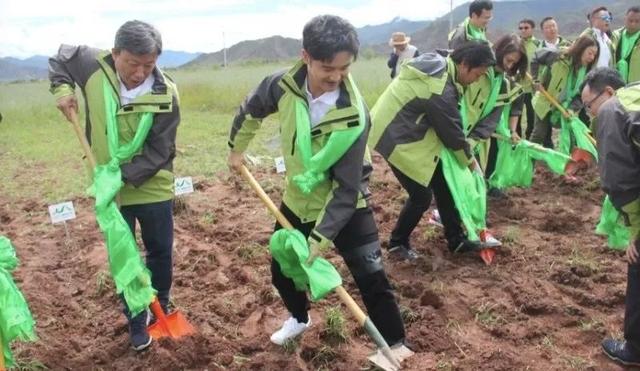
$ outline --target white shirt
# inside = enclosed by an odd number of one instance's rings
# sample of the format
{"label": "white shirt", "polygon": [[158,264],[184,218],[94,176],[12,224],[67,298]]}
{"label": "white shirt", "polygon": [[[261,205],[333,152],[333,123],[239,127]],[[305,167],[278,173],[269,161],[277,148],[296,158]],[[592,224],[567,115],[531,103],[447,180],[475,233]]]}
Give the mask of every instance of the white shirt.
{"label": "white shirt", "polygon": [[120,99],[122,105],[127,105],[138,97],[150,92],[155,81],[153,74],[150,74],[140,85],[135,88],[128,90],[122,81],[118,74],[118,78],[120,85]]}
{"label": "white shirt", "polygon": [[554,43],[552,43],[546,40],[544,40],[545,45],[544,45],[545,47],[553,50],[557,50],[557,44],[558,44],[560,39],[558,38],[557,37]]}
{"label": "white shirt", "polygon": [[394,76],[397,76],[400,68],[402,64],[405,60],[413,59],[415,54],[417,50],[418,49],[414,46],[409,44],[404,50],[399,53],[396,65],[394,68]]}
{"label": "white shirt", "polygon": [[308,87],[308,80],[305,83],[307,98],[309,106],[309,113],[310,117],[311,127],[315,127],[332,107],[335,106],[340,94],[340,88],[330,92],[326,92],[314,99],[311,94]]}
{"label": "white shirt", "polygon": [[610,40],[606,33],[598,29],[593,29],[595,36],[596,34],[596,39],[599,45],[599,55],[597,63],[597,67],[608,67],[611,59],[611,52],[609,48]]}

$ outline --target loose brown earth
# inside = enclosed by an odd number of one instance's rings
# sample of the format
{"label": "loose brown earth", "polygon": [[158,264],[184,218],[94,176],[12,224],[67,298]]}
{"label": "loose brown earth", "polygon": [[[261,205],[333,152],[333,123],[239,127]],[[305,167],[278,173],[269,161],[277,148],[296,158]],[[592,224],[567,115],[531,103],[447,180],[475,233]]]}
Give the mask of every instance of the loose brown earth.
{"label": "loose brown earth", "polygon": [[[52,369],[174,370],[178,369],[333,370],[358,370],[372,367],[365,361],[372,344],[344,310],[350,338],[343,344],[328,336],[323,314],[328,307],[341,305],[334,295],[312,307],[313,328],[306,332],[296,348],[284,349],[269,343],[269,336],[287,315],[270,283],[268,244],[273,221],[248,186],[223,174],[216,180],[201,180],[195,193],[184,198],[176,207],[173,300],[198,330],[198,335],[176,342],[164,339],[139,355],[129,348],[126,324],[109,277],[105,251],[91,211],[91,199],[76,200],[78,218],[68,223],[70,239],[61,225],[50,225],[45,203],[35,200],[10,201],[0,198],[0,232],[14,241],[21,263],[14,276],[29,303],[37,323],[38,343],[15,345],[14,350],[23,365],[36,360]],[[414,234],[413,245],[423,257],[415,264],[386,259],[386,270],[395,286],[415,356],[404,362],[406,370],[617,370],[600,352],[599,342],[605,335],[621,335],[625,290],[626,267],[620,254],[606,248],[604,239],[593,234],[602,197],[593,171],[583,177],[581,186],[570,184],[540,168],[531,189],[512,189],[508,201],[489,201],[489,226],[507,245],[499,251],[492,266],[485,266],[478,256],[450,255],[440,231],[423,221]],[[387,239],[405,195],[384,163],[378,159],[373,188],[376,215],[383,241]],[[261,170],[257,175],[265,189],[276,199],[281,190],[281,177]],[[332,255],[330,260],[336,264],[345,279],[345,287],[359,301],[357,292],[339,257]]]}

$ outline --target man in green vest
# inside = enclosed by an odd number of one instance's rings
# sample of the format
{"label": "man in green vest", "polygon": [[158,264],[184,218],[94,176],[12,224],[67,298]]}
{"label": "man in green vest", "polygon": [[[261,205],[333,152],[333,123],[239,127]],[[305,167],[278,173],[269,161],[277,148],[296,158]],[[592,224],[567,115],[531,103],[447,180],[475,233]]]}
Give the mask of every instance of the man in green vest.
{"label": "man in green vest", "polygon": [[[349,71],[358,54],[359,46],[356,30],[348,21],[332,15],[314,17],[304,26],[302,58],[293,68],[266,77],[254,91],[245,99],[235,117],[230,131],[228,164],[232,170],[239,171],[244,161],[243,154],[265,118],[274,113],[279,113],[281,151],[286,167],[285,189],[280,209],[292,225],[307,238],[310,250],[318,252],[334,243],[354,278],[371,319],[389,345],[401,343],[405,336],[403,322],[389,281],[384,270],[377,227],[369,203],[368,181],[372,168],[366,144],[370,126],[368,110]],[[272,334],[271,342],[280,345],[304,332],[311,324],[310,307],[306,292],[297,290],[293,280],[285,276],[278,261],[271,259],[272,282],[278,291],[289,314],[281,328]]]}
{"label": "man in green vest", "polygon": [[640,366],[640,188],[640,82],[624,87],[624,82],[616,70],[609,68],[598,68],[587,75],[582,92],[582,99],[590,116],[596,118],[596,139],[599,159],[598,163],[602,187],[613,205],[620,212],[620,221],[626,225],[630,233],[630,244],[627,248],[626,257],[628,262],[627,283],[624,324],[624,341],[608,338],[602,342],[603,351],[610,358],[626,366]]}
{"label": "man in green vest", "polygon": [[[526,51],[528,60],[528,66],[527,70],[530,74],[530,65],[536,51],[540,46],[540,41],[536,39],[533,34],[535,26],[535,22],[530,19],[524,19],[519,22],[519,30],[521,39]],[[532,104],[532,99],[533,87],[531,81],[526,78],[521,83],[523,90],[523,103],[526,108],[526,123],[525,138],[529,140],[534,125],[535,115]],[[517,130],[517,134],[522,137],[522,128],[521,124],[522,118],[522,114],[518,119]]]}
{"label": "man in green vest", "polygon": [[540,23],[540,27],[543,35],[543,38],[540,43],[540,48],[555,49],[565,49],[571,46],[572,42],[566,39],[559,35],[557,23],[553,17],[548,16],[542,19]]}
{"label": "man in green vest", "polygon": [[372,109],[373,128],[368,142],[384,157],[402,186],[410,194],[391,234],[389,246],[390,253],[406,260],[414,260],[418,256],[409,243],[410,235],[431,203],[432,193],[434,194],[445,231],[448,247],[453,252],[465,252],[480,249],[479,241],[469,241],[461,226],[461,220],[442,169],[441,153],[445,147],[451,150],[459,163],[475,171],[481,171],[463,129],[459,108],[465,87],[477,80],[496,62],[492,51],[486,42],[468,42],[446,57],[435,52],[425,53],[402,66],[399,75],[385,90]]}
{"label": "man in green vest", "polygon": [[625,17],[625,26],[615,31],[613,37],[615,48],[615,58],[616,68],[620,73],[623,79],[627,83],[632,83],[640,81],[640,6],[633,6],[627,10]]}
{"label": "man in green vest", "polygon": [[474,0],[469,5],[469,16],[448,35],[448,45],[449,49],[456,49],[465,43],[472,40],[487,40],[486,35],[486,28],[489,22],[492,18],[493,3],[489,0]]}
{"label": "man in green vest", "polygon": [[[146,262],[152,276],[152,286],[156,289],[159,300],[166,312],[172,280],[173,211],[174,181],[172,169],[175,152],[176,133],[180,118],[177,87],[155,64],[162,51],[162,42],[160,34],[152,25],[136,20],[126,22],[117,31],[113,49],[109,52],[83,46],[61,45],[57,54],[49,60],[49,76],[51,83],[51,91],[57,99],[56,105],[70,122],[79,108],[75,91],[77,86],[81,89],[85,102],[86,134],[98,164],[107,164],[111,158],[106,136],[108,116],[115,113],[106,111],[105,99],[114,99],[119,108],[115,115],[121,144],[129,143],[135,136],[143,115],[152,114],[152,125],[141,150],[120,166],[124,187],[119,191],[120,211],[134,234],[138,221],[146,252]],[[152,340],[147,331],[149,315],[146,311],[132,318],[125,303],[125,314],[129,321],[129,331],[131,343],[134,349],[139,351],[148,347]]]}

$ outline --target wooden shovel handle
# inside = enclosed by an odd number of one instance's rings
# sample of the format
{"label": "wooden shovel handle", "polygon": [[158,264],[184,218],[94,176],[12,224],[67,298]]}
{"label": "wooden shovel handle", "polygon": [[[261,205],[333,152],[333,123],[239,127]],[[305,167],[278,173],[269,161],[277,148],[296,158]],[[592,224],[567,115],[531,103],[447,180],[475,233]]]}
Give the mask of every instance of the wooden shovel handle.
{"label": "wooden shovel handle", "polygon": [[70,114],[71,118],[71,123],[73,127],[77,137],[80,142],[81,146],[86,157],[89,162],[92,170],[96,167],[97,163],[90,146],[85,133],[82,129],[78,121],[77,113],[72,109]]}

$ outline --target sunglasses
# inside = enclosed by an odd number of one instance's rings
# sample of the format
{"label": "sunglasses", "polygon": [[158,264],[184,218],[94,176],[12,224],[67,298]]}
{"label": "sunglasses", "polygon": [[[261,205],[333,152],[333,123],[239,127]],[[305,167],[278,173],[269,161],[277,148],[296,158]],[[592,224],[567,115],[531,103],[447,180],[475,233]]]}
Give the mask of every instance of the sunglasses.
{"label": "sunglasses", "polygon": [[611,22],[612,20],[612,16],[610,15],[604,15],[600,16],[601,19],[607,22]]}

